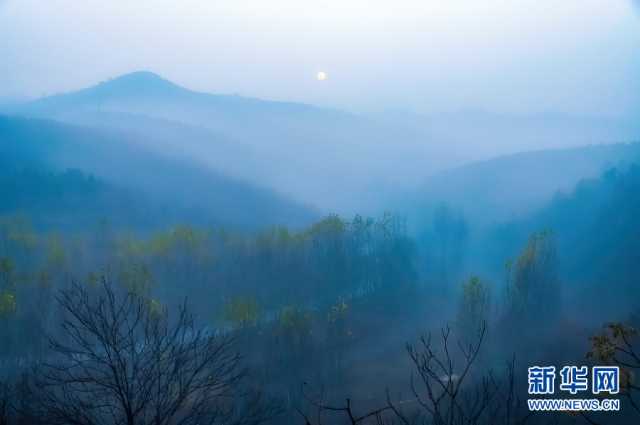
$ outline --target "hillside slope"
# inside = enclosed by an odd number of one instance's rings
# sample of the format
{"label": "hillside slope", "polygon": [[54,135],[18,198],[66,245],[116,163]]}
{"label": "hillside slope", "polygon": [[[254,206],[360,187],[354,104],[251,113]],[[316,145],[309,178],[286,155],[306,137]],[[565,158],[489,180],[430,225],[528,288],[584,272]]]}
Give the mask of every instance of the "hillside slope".
{"label": "hillside slope", "polygon": [[638,303],[640,293],[637,282],[637,276],[633,271],[640,262],[640,165],[633,164],[626,167],[610,169],[596,178],[582,180],[574,189],[555,198],[536,213],[498,226],[482,242],[484,256],[494,261],[493,268],[496,272],[503,271],[504,261],[509,258],[523,246],[532,233],[544,230],[551,232],[560,270],[560,277],[567,290],[579,290],[583,300],[589,300],[589,304],[573,305],[571,300],[567,300],[567,308],[580,315],[590,311],[589,318],[594,324],[609,320],[604,313],[614,311],[620,314],[640,307]]}
{"label": "hillside slope", "polygon": [[[191,220],[203,223],[251,227],[279,224],[303,225],[316,216],[312,210],[282,197],[273,192],[220,174],[192,160],[160,155],[127,140],[127,135],[115,132],[101,131],[40,120],[0,117],[0,146],[3,162],[10,164],[18,172],[25,167],[46,172],[61,173],[68,169],[77,169],[93,175],[109,183],[141,195],[158,207],[173,211],[174,219]],[[120,207],[125,211],[129,204],[123,203]]]}
{"label": "hillside slope", "polygon": [[476,162],[440,173],[428,179],[421,191],[413,196],[412,206],[422,208],[444,203],[463,211],[468,220],[484,223],[501,221],[524,215],[542,207],[553,198],[557,192],[570,192],[581,179],[597,177],[608,168],[619,166],[624,167],[640,159],[640,143],[597,145],[578,148],[535,151],[500,157],[491,160]]}

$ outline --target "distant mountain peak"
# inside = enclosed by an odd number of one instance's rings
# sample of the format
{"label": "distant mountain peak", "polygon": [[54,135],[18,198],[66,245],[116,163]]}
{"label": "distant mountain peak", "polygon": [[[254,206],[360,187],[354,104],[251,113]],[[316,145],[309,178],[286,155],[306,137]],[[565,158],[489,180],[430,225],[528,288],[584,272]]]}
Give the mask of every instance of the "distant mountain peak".
{"label": "distant mountain peak", "polygon": [[188,92],[188,90],[173,83],[157,74],[150,71],[143,70],[122,75],[112,79],[107,80],[85,90],[94,94],[114,96],[133,96],[137,97],[144,96],[160,96],[184,92]]}
{"label": "distant mountain peak", "polygon": [[106,83],[127,83],[146,84],[150,83],[157,84],[174,84],[159,75],[151,71],[145,70],[141,70],[125,74],[109,79]]}

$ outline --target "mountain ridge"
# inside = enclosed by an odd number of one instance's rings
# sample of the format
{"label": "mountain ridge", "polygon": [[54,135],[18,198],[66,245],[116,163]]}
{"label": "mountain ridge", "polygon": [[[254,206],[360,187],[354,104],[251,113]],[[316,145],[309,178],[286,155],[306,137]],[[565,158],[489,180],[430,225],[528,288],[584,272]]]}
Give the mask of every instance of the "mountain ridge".
{"label": "mountain ridge", "polygon": [[321,111],[333,114],[350,114],[346,112],[317,106],[305,103],[262,99],[234,94],[224,94],[193,90],[173,82],[152,71],[141,70],[127,73],[105,80],[81,89],[52,95],[22,103],[21,111],[53,105],[60,101],[64,106],[78,102],[105,101],[121,99],[141,99],[146,98],[155,99],[171,97],[175,100],[216,103],[221,102],[241,103],[245,106],[249,105],[254,107],[265,106],[281,108],[289,112],[297,110]]}
{"label": "mountain ridge", "polygon": [[463,211],[470,219],[484,221],[491,217],[491,221],[498,222],[510,219],[543,207],[559,193],[569,193],[581,180],[598,177],[609,168],[624,168],[640,162],[640,142],[588,145],[579,147],[535,150],[500,156],[485,160],[475,161],[437,173],[427,179],[418,193],[411,195],[419,205],[444,203]]}
{"label": "mountain ridge", "polygon": [[317,217],[317,212],[312,208],[287,198],[276,191],[225,175],[189,159],[155,153],[141,145],[128,141],[127,134],[33,118],[7,117],[0,115],[0,152],[4,158],[17,165],[30,164],[56,172],[63,172],[68,169],[77,169],[95,176],[108,182],[143,194],[157,205],[166,204],[182,213],[184,218],[195,219],[203,223],[227,224],[237,226],[256,227],[285,224],[302,225]]}

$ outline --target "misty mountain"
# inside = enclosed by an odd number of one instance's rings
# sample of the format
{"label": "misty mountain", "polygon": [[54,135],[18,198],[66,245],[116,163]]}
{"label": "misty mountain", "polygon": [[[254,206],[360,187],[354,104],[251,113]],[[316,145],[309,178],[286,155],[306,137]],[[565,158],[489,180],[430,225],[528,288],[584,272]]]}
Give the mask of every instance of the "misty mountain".
{"label": "misty mountain", "polygon": [[[426,177],[466,163],[525,150],[632,141],[640,132],[637,121],[599,117],[580,117],[550,114],[529,116],[502,115],[476,111],[429,115],[393,112],[367,116],[298,103],[268,101],[234,95],[200,93],[177,85],[150,72],[135,72],[74,92],[51,96],[9,108],[13,114],[40,117],[76,124],[126,132],[130,142],[155,152],[192,158],[228,176],[267,186],[302,202],[316,205],[324,210],[342,213],[373,212],[386,208],[398,193],[419,189]],[[543,190],[546,194],[565,187],[563,182]],[[575,179],[587,177],[576,170]]]}
{"label": "misty mountain", "polygon": [[[3,163],[8,165],[2,168],[7,174],[6,178],[19,184],[20,175],[27,170],[28,177],[36,180],[44,175],[52,175],[54,179],[63,177],[68,169],[80,170],[106,182],[95,189],[115,188],[114,211],[105,211],[105,216],[116,217],[128,214],[135,205],[146,211],[147,220],[171,222],[191,220],[203,224],[222,224],[244,228],[280,224],[303,225],[316,216],[312,210],[288,200],[273,192],[223,175],[190,159],[165,156],[152,152],[129,140],[127,135],[114,131],[99,130],[40,120],[0,117],[0,137]],[[34,193],[33,200],[34,204],[41,201],[40,196]],[[92,205],[88,199],[86,208],[96,208],[102,204]],[[137,198],[137,202],[132,203],[130,198]]]}
{"label": "misty mountain", "polygon": [[195,157],[228,175],[263,184],[308,203],[320,205],[329,210],[346,211],[380,205],[381,193],[420,181],[443,160],[443,154],[431,154],[429,144],[419,142],[421,136],[405,130],[380,124],[374,120],[348,113],[299,103],[267,101],[233,95],[221,95],[195,92],[172,83],[150,72],[137,72],[113,79],[80,91],[52,96],[27,103],[10,110],[14,114],[53,119],[69,123],[123,130],[136,135],[132,140],[166,153],[178,153]]}
{"label": "misty mountain", "polygon": [[438,143],[443,151],[455,152],[455,161],[460,162],[477,161],[526,151],[576,147],[597,144],[620,143],[637,141],[640,136],[640,122],[632,116],[623,117],[611,116],[586,116],[557,113],[521,114],[498,113],[480,110],[463,110],[445,113],[417,114],[405,111],[390,110],[375,116],[378,120],[422,135],[424,139]]}
{"label": "misty mountain", "polygon": [[625,167],[640,159],[640,143],[597,145],[578,148],[534,151],[499,157],[490,160],[475,162],[439,173],[429,178],[420,192],[414,195],[413,207],[420,205],[419,209],[444,203],[456,209],[461,210],[468,220],[478,223],[490,224],[525,215],[542,207],[552,199],[557,192],[570,192],[581,179],[598,177],[605,170],[612,167]]}

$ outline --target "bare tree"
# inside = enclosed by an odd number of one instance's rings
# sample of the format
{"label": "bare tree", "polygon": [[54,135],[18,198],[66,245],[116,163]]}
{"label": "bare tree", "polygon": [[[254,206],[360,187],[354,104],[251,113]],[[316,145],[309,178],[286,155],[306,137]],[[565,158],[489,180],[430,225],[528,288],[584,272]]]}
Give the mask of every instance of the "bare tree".
{"label": "bare tree", "polygon": [[233,350],[233,342],[230,336],[211,332],[196,326],[184,303],[175,318],[149,300],[134,293],[122,293],[103,278],[101,287],[96,291],[76,283],[69,289],[61,292],[57,299],[65,316],[60,337],[51,339],[51,347],[54,354],[46,363],[40,365],[34,375],[31,389],[34,400],[35,417],[48,424],[66,424],[89,425],[112,424],[141,425],[206,424],[242,422],[261,423],[265,418],[254,409],[253,400],[245,401],[245,407],[253,408],[242,418],[238,417],[237,401],[240,397],[238,383],[244,372],[239,368],[239,357]]}
{"label": "bare tree", "polygon": [[[378,424],[385,424],[389,422],[385,413],[393,411],[393,407],[389,404],[363,413],[356,413],[351,398],[346,399],[344,405],[332,405],[326,404],[323,400],[323,391],[319,396],[313,397],[307,392],[306,388],[307,384],[305,383],[302,389],[303,396],[315,411],[314,419],[309,414],[298,408],[295,410],[300,414],[304,420],[305,425],[314,425],[322,425],[324,418],[329,414],[338,415],[338,420],[351,425],[356,425],[374,422]],[[336,419],[334,416],[329,423],[335,423]]]}
{"label": "bare tree", "polygon": [[341,415],[342,422],[348,424],[455,425],[524,425],[532,416],[522,398],[518,396],[515,375],[515,358],[508,363],[504,374],[498,379],[492,372],[472,377],[472,370],[476,362],[486,335],[486,324],[482,322],[475,340],[469,344],[457,343],[457,349],[453,349],[450,329],[446,327],[441,330],[439,344],[434,343],[430,335],[423,336],[417,345],[407,344],[407,350],[418,376],[417,380],[412,376],[411,385],[412,398],[393,401],[388,388],[386,392],[386,400],[381,406],[364,412],[356,413],[351,398],[341,405],[331,405],[324,402],[322,396],[313,398],[303,391],[304,396],[315,411],[314,415],[299,409],[298,412],[304,420],[305,425],[321,425],[328,414]]}
{"label": "bare tree", "polygon": [[420,340],[419,346],[408,345],[407,350],[419,377],[423,388],[419,388],[412,376],[411,388],[416,400],[430,418],[432,423],[437,425],[465,423],[476,423],[483,413],[497,392],[497,388],[491,376],[482,378],[480,384],[475,391],[473,400],[467,399],[468,395],[462,389],[476,360],[486,334],[486,324],[483,322],[478,332],[477,340],[467,345],[458,342],[457,347],[461,356],[461,364],[456,364],[455,357],[452,351],[449,326],[441,330],[441,348],[436,348],[432,342],[431,335],[423,336]]}

